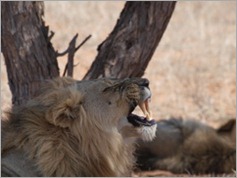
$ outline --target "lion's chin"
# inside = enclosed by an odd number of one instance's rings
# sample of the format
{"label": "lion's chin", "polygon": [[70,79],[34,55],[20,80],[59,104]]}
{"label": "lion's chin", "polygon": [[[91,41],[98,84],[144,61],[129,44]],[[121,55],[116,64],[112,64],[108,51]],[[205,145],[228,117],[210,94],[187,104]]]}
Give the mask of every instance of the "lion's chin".
{"label": "lion's chin", "polygon": [[155,121],[156,120],[149,120],[146,118],[142,116],[140,116],[133,114],[131,114],[127,116],[127,118],[128,122],[134,126],[137,131],[143,141],[151,141],[155,138],[157,125]]}
{"label": "lion's chin", "polygon": [[139,128],[136,129],[138,129],[138,133],[141,135],[141,139],[144,141],[151,141],[155,138],[156,134],[156,131],[157,125],[155,124],[151,126],[143,126]]}

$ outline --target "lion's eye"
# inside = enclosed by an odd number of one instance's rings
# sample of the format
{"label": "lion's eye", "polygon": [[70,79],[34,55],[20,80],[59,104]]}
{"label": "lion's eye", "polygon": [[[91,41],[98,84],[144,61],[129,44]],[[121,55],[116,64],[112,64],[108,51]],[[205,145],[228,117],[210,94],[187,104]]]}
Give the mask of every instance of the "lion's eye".
{"label": "lion's eye", "polygon": [[107,103],[110,105],[113,103],[110,101]]}

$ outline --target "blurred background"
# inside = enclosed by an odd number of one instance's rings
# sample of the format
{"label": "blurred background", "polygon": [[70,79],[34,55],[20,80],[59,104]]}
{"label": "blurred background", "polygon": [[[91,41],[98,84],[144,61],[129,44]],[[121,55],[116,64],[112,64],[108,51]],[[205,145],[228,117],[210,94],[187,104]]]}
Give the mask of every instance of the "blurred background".
{"label": "blurred background", "polygon": [[[154,119],[162,119],[172,117],[180,117],[197,119],[204,123],[209,123],[215,127],[230,118],[236,118],[236,1],[206,1],[194,2],[177,2],[175,10],[161,41],[147,68],[144,76],[150,80],[150,86],[153,96],[150,104]],[[77,65],[74,70],[74,78],[80,80],[86,74],[97,54],[97,47],[109,34],[115,25],[124,6],[125,2],[119,1],[110,2],[98,1],[66,1],[55,2],[53,1],[45,1],[45,22],[55,34],[52,40],[54,48],[60,52],[64,51],[75,34],[79,33],[78,44],[91,34],[92,38],[83,45],[77,52],[74,59]],[[1,107],[4,110],[11,106],[11,98],[4,61],[1,54],[1,94],[2,98]],[[58,59],[61,75],[67,61],[67,56],[63,56]]]}

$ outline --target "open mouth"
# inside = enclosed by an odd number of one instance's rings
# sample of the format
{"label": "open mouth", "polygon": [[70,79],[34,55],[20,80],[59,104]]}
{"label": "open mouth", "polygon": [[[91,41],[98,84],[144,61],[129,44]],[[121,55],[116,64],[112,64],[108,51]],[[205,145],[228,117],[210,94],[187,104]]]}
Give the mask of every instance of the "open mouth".
{"label": "open mouth", "polygon": [[141,98],[140,103],[139,101],[138,105],[142,111],[144,115],[145,116],[140,116],[130,113],[127,117],[128,121],[136,127],[147,126],[149,126],[148,127],[153,125],[156,124],[155,120],[152,119],[151,113],[149,107],[149,102],[151,97],[151,93],[149,89],[146,87],[142,87]]}
{"label": "open mouth", "polygon": [[130,123],[134,125],[132,126],[139,127],[144,126],[148,126],[148,127],[153,125],[156,124],[155,120],[151,119],[153,120],[148,120],[148,119],[142,116],[139,116],[134,114],[130,114],[127,118]]}
{"label": "open mouth", "polygon": [[150,97],[145,100],[146,101],[141,101],[138,105],[142,111],[145,116],[145,117],[147,120],[151,120],[151,113],[149,107],[149,103]]}

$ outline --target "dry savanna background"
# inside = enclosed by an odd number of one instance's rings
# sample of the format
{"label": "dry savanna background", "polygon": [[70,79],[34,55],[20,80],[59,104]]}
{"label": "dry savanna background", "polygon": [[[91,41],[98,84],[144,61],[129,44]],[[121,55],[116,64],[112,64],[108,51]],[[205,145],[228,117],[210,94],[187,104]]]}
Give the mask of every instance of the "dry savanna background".
{"label": "dry savanna background", "polygon": [[[211,1],[207,2],[203,1],[198,2],[185,1],[187,2],[177,2],[173,15],[163,36],[145,72],[144,76],[150,80],[150,87],[153,95],[150,105],[153,116],[157,120],[165,118],[174,117],[192,118],[216,127],[230,118],[236,118],[236,1]],[[79,33],[78,44],[91,34],[93,36],[76,53],[75,58],[74,79],[81,79],[90,67],[97,54],[97,46],[109,35],[116,23],[125,2],[121,1],[108,2],[100,1],[84,1],[80,2],[72,1],[62,1],[58,2],[52,1],[45,1],[45,22],[55,34],[52,39],[53,47],[61,53],[67,48],[70,41],[75,34]],[[3,58],[1,56],[1,94],[2,98],[1,107],[3,111],[11,106],[11,94],[9,90],[5,66]],[[67,61],[67,56],[63,56],[58,59],[61,75]]]}

